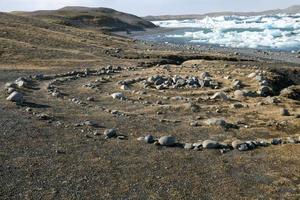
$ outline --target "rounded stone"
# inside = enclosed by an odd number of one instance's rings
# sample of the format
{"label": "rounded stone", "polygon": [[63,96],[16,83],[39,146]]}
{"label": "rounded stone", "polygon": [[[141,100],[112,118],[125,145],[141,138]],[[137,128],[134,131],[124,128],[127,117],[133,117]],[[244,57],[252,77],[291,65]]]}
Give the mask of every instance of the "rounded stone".
{"label": "rounded stone", "polygon": [[159,142],[160,145],[165,146],[174,146],[176,142],[176,138],[172,136],[164,136],[160,138],[158,142]]}
{"label": "rounded stone", "polygon": [[24,101],[23,94],[20,93],[15,91],[16,92],[11,93],[7,98],[8,101],[10,101],[18,103],[22,103]]}
{"label": "rounded stone", "polygon": [[214,149],[219,147],[219,143],[215,141],[211,140],[205,140],[204,142],[203,140],[202,146],[203,144],[203,148],[208,149]]}
{"label": "rounded stone", "polygon": [[153,143],[155,141],[153,136],[151,135],[147,135],[146,137],[145,135],[144,141],[147,143]]}
{"label": "rounded stone", "polygon": [[111,138],[116,136],[117,135],[117,131],[114,129],[108,129],[104,131],[104,134],[107,138]]}
{"label": "rounded stone", "polygon": [[244,142],[240,140],[234,140],[231,145],[232,145],[233,148],[236,149],[242,144],[244,144]]}

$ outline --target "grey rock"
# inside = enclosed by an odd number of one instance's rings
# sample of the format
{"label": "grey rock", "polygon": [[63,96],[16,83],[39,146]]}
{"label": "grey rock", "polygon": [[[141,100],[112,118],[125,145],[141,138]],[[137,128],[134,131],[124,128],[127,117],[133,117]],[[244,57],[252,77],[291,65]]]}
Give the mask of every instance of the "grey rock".
{"label": "grey rock", "polygon": [[174,146],[176,142],[176,138],[172,136],[164,136],[160,138],[158,142],[159,142],[160,145],[165,146]]}
{"label": "grey rock", "polygon": [[221,92],[216,92],[212,97],[211,95],[211,99],[216,100],[214,99],[227,100],[230,98],[225,94],[227,93]]}
{"label": "grey rock", "polygon": [[271,144],[274,145],[278,145],[282,143],[282,139],[280,139],[274,138],[273,140],[272,138]]}
{"label": "grey rock", "polygon": [[289,110],[285,108],[284,108],[280,110],[280,114],[283,116],[290,116]]}
{"label": "grey rock", "polygon": [[16,92],[11,93],[7,98],[8,101],[10,101],[18,103],[23,103],[24,101],[23,93],[22,95],[21,93],[14,91]]}
{"label": "grey rock", "polygon": [[125,98],[125,96],[121,93],[114,93],[110,95],[113,97],[111,98],[115,99],[119,99],[120,100]]}
{"label": "grey rock", "polygon": [[273,91],[270,87],[266,86],[261,86],[257,92],[260,96],[265,97],[266,97],[273,94]]}
{"label": "grey rock", "polygon": [[202,146],[203,144],[203,148],[208,149],[214,149],[219,147],[219,143],[215,141],[211,140],[205,140],[204,142],[203,140]]}
{"label": "grey rock", "polygon": [[193,144],[191,143],[185,143],[184,145],[184,149],[190,150],[193,149]]}
{"label": "grey rock", "polygon": [[110,138],[118,136],[117,135],[117,131],[114,129],[108,129],[104,131],[104,135],[106,138]]}
{"label": "grey rock", "polygon": [[244,144],[240,144],[238,147],[238,150],[241,151],[248,151],[249,149],[247,144],[246,143],[242,143]]}
{"label": "grey rock", "polygon": [[232,145],[233,148],[236,149],[242,144],[243,144],[245,143],[240,140],[234,140],[231,145]]}
{"label": "grey rock", "polygon": [[153,136],[151,135],[147,135],[146,137],[145,135],[144,141],[147,143],[153,143],[155,140]]}
{"label": "grey rock", "polygon": [[225,127],[227,123],[226,122],[224,119],[212,118],[207,120],[204,122],[208,125],[212,125]]}

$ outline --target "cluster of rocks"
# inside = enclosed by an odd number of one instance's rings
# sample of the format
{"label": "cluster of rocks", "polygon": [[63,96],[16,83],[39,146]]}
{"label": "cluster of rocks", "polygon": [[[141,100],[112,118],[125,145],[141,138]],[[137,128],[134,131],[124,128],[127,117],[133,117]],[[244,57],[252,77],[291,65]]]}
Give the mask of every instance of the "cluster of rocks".
{"label": "cluster of rocks", "polygon": [[257,71],[250,74],[247,77],[252,79],[258,82],[260,87],[257,92],[257,94],[263,97],[266,97],[274,94],[274,93],[271,82],[267,77],[267,73],[268,72],[264,71],[257,70]]}
{"label": "cluster of rocks", "polygon": [[10,82],[6,83],[4,87],[6,92],[9,96],[7,98],[8,101],[16,102],[17,103],[23,103],[24,101],[24,96],[21,90],[32,87],[31,86],[32,82],[33,81],[29,78],[21,77],[17,79],[13,82]]}
{"label": "cluster of rocks", "polygon": [[172,88],[194,88],[205,87],[209,87],[213,89],[217,89],[220,88],[220,83],[212,79],[212,78],[208,72],[203,72],[200,76],[200,78],[198,77],[193,76],[189,77],[182,77],[177,75],[173,76],[155,75],[150,77],[146,80],[143,83],[145,88],[152,87],[153,87],[159,90],[167,89]]}
{"label": "cluster of rocks", "polygon": [[150,135],[146,135],[148,136],[138,138],[139,141],[143,141],[150,144],[155,143],[153,144],[158,145],[170,147],[175,147],[173,146],[181,147],[188,150],[195,149],[193,150],[212,149],[219,149],[221,153],[225,153],[231,150],[235,149],[241,151],[247,151],[255,149],[261,147],[267,147],[271,145],[289,144],[293,144],[300,143],[300,136],[294,137],[288,137],[284,139],[280,138],[276,138],[266,141],[268,140],[257,140],[259,141],[251,140],[247,141],[237,140],[233,140],[230,144],[222,142],[218,142],[213,140],[203,140],[205,141],[199,140],[198,142],[194,143],[179,143],[174,136],[164,136],[157,139],[154,136]]}

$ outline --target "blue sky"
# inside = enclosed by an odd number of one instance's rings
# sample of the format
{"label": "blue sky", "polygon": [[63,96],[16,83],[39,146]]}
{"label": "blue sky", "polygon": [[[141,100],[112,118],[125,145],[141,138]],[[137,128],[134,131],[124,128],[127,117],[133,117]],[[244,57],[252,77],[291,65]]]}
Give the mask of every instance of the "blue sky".
{"label": "blue sky", "polygon": [[285,8],[292,5],[300,4],[300,0],[0,0],[0,11],[32,10],[47,9],[57,9],[66,6],[74,6],[107,7],[113,8],[122,11],[127,12],[141,16],[149,15],[172,14],[198,14],[219,11],[258,11],[277,8]]}

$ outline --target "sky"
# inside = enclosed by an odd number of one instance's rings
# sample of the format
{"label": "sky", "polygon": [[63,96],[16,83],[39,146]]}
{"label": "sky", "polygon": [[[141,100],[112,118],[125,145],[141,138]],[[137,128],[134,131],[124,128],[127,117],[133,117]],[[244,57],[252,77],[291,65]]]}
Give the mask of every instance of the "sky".
{"label": "sky", "polygon": [[175,14],[199,14],[220,11],[259,11],[280,8],[285,8],[294,5],[300,5],[300,0],[0,0],[0,11],[8,12],[11,11],[22,11],[45,10],[58,9],[65,6],[77,6],[100,7],[109,7],[121,11],[134,14],[141,16],[152,15]]}

